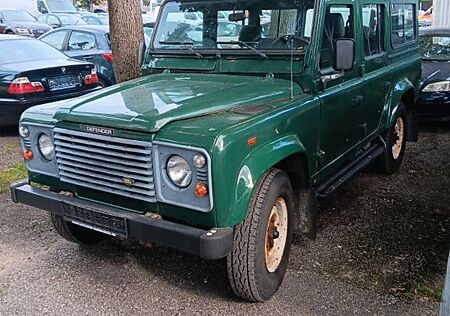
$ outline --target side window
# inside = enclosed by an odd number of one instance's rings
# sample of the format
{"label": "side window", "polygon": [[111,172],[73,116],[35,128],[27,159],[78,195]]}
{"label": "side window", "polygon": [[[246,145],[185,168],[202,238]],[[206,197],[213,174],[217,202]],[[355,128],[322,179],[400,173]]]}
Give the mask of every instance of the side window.
{"label": "side window", "polygon": [[353,6],[349,5],[329,5],[326,12],[324,24],[324,30],[322,36],[322,43],[320,57],[320,69],[324,69],[331,68],[333,64],[333,60],[335,52],[335,40],[342,38],[347,38],[354,39],[354,23]]}
{"label": "side window", "polygon": [[57,31],[42,38],[41,40],[46,43],[54,47],[59,50],[62,50],[63,48],[64,41],[67,33],[66,31]]}
{"label": "side window", "polygon": [[392,4],[391,11],[391,37],[393,49],[409,42],[413,42],[416,38],[416,10],[414,4]]}
{"label": "side window", "polygon": [[69,41],[68,50],[71,51],[79,51],[90,50],[96,48],[96,40],[94,35],[92,34],[87,33],[83,32],[73,31],[70,36]]}
{"label": "side window", "polygon": [[369,56],[381,53],[381,52],[385,51],[384,42],[385,35],[384,26],[384,5],[378,4],[367,4],[363,6],[363,12],[362,16],[363,20],[363,29],[364,51],[365,57]]}

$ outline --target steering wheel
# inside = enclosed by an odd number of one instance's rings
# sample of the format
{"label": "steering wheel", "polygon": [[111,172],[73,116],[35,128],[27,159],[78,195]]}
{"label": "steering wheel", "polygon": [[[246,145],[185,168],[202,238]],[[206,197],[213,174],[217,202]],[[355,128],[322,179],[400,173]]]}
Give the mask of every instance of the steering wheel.
{"label": "steering wheel", "polygon": [[306,39],[297,35],[287,35],[276,38],[272,43],[271,42],[270,49],[274,48],[274,46],[280,42],[287,48],[288,48],[289,43],[292,42],[292,45],[294,39],[298,40],[307,45],[311,44],[310,43],[309,40]]}

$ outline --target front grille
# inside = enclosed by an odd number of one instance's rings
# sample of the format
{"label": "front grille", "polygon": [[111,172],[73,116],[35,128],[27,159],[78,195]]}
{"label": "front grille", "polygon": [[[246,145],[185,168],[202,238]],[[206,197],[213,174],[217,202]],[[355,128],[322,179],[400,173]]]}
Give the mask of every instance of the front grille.
{"label": "front grille", "polygon": [[156,202],[156,196],[152,164],[152,143],[81,132],[70,130],[55,128],[54,133],[56,158],[61,181],[118,195],[149,202]]}

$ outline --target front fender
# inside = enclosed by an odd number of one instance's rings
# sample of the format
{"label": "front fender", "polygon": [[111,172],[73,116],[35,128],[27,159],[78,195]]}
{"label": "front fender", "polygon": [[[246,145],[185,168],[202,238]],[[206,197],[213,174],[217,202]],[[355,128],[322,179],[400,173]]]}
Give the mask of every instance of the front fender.
{"label": "front fender", "polygon": [[389,107],[386,114],[386,121],[385,127],[387,128],[393,125],[394,123],[396,113],[398,110],[399,104],[402,98],[406,92],[411,90],[415,91],[414,84],[407,78],[403,78],[396,83],[393,89],[390,102]]}
{"label": "front fender", "polygon": [[305,153],[305,148],[296,135],[287,135],[265,144],[249,154],[242,163],[235,184],[235,189],[230,209],[229,226],[233,226],[238,224],[244,220],[247,213],[248,206],[250,202],[254,187],[260,178],[265,172],[285,158],[297,153]]}

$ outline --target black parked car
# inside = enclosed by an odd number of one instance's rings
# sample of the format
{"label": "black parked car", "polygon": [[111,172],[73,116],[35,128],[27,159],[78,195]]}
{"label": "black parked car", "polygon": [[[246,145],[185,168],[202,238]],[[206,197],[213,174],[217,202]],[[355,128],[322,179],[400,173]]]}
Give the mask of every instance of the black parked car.
{"label": "black parked car", "polygon": [[39,16],[37,20],[39,22],[45,23],[50,26],[54,28],[56,28],[73,25],[82,25],[86,24],[81,18],[81,16],[77,14],[46,14]]}
{"label": "black parked car", "polygon": [[[87,25],[81,26],[73,26],[60,28],[47,33],[39,39],[51,45],[64,53],[70,57],[91,62],[95,64],[99,79],[100,85],[104,87],[115,84],[115,79],[113,67],[113,59],[108,26]],[[144,35],[146,47],[149,45],[150,39],[147,35]]]}
{"label": "black parked car", "polygon": [[34,37],[38,37],[42,35],[53,28],[46,24],[37,22],[35,18],[25,10],[0,10],[0,34],[14,34],[24,36]]}
{"label": "black parked car", "polygon": [[93,64],[71,59],[49,45],[35,39],[10,35],[0,35],[0,127],[16,125],[20,116],[25,109],[34,105],[76,97],[98,89],[98,78]]}
{"label": "black parked car", "polygon": [[432,27],[428,28],[422,28],[419,30],[422,59],[422,72],[421,89],[417,105],[417,110],[420,115],[422,120],[450,121],[450,27],[444,28],[437,28]]}
{"label": "black parked car", "polygon": [[112,61],[112,55],[111,46],[109,38],[109,28],[106,26],[73,26],[60,28],[47,33],[39,39],[47,43],[61,51],[70,57],[91,62],[95,65],[101,86],[108,86],[115,83],[115,79]]}

